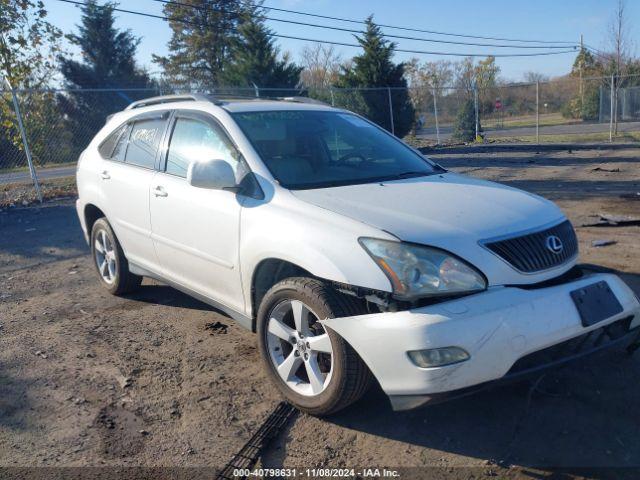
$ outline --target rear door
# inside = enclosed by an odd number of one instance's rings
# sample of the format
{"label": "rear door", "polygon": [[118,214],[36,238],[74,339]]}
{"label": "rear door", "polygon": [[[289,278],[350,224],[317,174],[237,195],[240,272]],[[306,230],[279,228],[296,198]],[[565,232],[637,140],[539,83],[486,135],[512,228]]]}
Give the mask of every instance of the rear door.
{"label": "rear door", "polygon": [[238,311],[244,311],[238,260],[239,230],[242,196],[227,191],[197,188],[188,184],[186,177],[189,163],[200,160],[221,159],[231,164],[238,180],[247,170],[240,154],[224,130],[212,116],[197,112],[177,111],[172,119],[163,161],[151,187],[150,205],[153,242],[165,277]]}
{"label": "rear door", "polygon": [[157,270],[157,259],[151,239],[151,227],[149,211],[149,188],[156,171],[155,169],[158,158],[158,149],[167,124],[168,112],[155,112],[151,114],[145,114],[130,120],[116,131],[117,137],[111,152],[108,152],[109,138],[103,143],[101,152],[103,159],[99,175],[107,217],[113,228],[122,246],[128,260],[151,270]]}

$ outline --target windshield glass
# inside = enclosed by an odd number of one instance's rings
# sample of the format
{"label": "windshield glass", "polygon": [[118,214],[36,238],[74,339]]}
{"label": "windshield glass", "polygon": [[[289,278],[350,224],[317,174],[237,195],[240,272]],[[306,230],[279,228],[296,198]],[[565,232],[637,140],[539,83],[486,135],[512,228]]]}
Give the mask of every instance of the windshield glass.
{"label": "windshield glass", "polygon": [[441,171],[438,167],[430,163],[403,143],[356,115],[333,111],[269,111],[234,113],[234,118],[250,141],[275,179],[283,186],[290,189],[305,189],[385,181],[430,175]]}

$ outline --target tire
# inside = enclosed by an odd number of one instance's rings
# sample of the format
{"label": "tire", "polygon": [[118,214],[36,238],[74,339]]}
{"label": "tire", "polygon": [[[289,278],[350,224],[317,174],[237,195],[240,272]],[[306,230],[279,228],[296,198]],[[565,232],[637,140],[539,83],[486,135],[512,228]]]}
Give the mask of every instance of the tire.
{"label": "tire", "polygon": [[[122,295],[136,290],[141,285],[142,277],[132,274],[129,270],[129,265],[119,242],[108,221],[104,217],[95,221],[92,227],[91,234],[91,251],[94,265],[98,273],[99,278],[104,287],[113,295]],[[107,252],[106,256],[103,251]]]}
{"label": "tire", "polygon": [[[317,319],[351,316],[364,313],[361,306],[356,300],[338,293],[319,280],[300,277],[286,279],[278,283],[267,292],[262,300],[257,313],[257,330],[260,353],[270,377],[287,400],[300,410],[313,415],[324,416],[337,412],[360,399],[370,386],[372,379],[370,371],[352,347],[334,331],[321,325]],[[301,303],[310,312],[307,335],[293,328],[298,325],[294,319],[294,304],[298,310]],[[320,371],[320,375],[312,375],[316,381],[312,383],[310,369],[312,373]],[[298,368],[291,362],[301,362]],[[330,341],[330,354],[326,353]],[[278,364],[283,373],[279,373]],[[293,376],[287,373],[294,371]]]}

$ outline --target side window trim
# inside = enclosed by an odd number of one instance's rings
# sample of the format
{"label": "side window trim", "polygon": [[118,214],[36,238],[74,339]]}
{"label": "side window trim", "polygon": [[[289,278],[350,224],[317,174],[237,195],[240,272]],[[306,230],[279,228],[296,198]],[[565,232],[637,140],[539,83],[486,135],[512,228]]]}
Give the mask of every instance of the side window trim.
{"label": "side window trim", "polygon": [[159,172],[164,173],[166,165],[166,161],[169,145],[176,119],[176,111],[173,110],[168,111],[168,116],[157,152],[155,163],[155,170]]}

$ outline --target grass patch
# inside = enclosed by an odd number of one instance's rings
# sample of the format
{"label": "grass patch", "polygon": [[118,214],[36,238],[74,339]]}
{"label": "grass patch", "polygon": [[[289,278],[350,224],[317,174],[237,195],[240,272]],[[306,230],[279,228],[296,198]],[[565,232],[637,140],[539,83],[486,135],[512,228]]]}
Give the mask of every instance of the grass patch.
{"label": "grass patch", "polygon": [[[577,124],[583,123],[581,120],[568,118],[563,117],[560,113],[553,113],[549,114],[540,114],[539,126],[551,126]],[[507,128],[530,127],[536,127],[536,115],[529,115],[527,116],[513,117],[503,118],[502,127]],[[494,118],[482,120],[483,127],[497,129],[499,124],[499,120]]]}
{"label": "grass patch", "polygon": [[[539,135],[540,143],[574,143],[609,142],[609,132],[596,132],[598,133],[580,134],[543,134]],[[536,143],[536,135],[524,136],[499,137],[500,143]],[[614,142],[640,142],[640,132],[625,132],[613,137]]]}
{"label": "grass patch", "polygon": [[[4,184],[0,185],[0,208],[5,208],[17,206],[25,206],[38,203],[36,192],[32,183],[20,183],[18,184]],[[42,181],[40,183],[43,198],[43,202],[62,198],[77,197],[77,190],[74,176],[61,178]]]}
{"label": "grass patch", "polygon": [[[59,162],[57,163],[48,163],[44,165],[34,165],[36,173],[41,170],[48,170],[46,169],[65,167],[73,166],[76,162]],[[28,172],[29,170],[28,164],[23,166],[0,168],[0,174],[7,173]]]}

